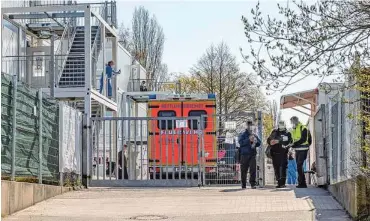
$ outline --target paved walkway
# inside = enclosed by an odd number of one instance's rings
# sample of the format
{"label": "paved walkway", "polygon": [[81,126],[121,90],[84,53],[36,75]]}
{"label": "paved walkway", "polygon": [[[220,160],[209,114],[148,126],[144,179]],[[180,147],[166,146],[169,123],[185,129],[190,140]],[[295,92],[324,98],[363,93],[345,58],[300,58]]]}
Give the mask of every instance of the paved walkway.
{"label": "paved walkway", "polygon": [[[4,219],[4,220],[61,221],[80,221],[84,220],[95,221],[100,220],[104,221],[123,220],[158,220],[181,221],[210,221],[247,220],[290,221],[331,220],[342,221],[349,220],[338,203],[324,190],[314,188],[302,189],[292,189],[288,188],[279,190],[268,188],[254,190],[250,189],[242,190],[238,187],[205,187],[203,188],[177,188],[169,189],[161,188],[139,189],[92,189],[67,193],[40,203]],[[315,219],[315,210],[317,214]]]}

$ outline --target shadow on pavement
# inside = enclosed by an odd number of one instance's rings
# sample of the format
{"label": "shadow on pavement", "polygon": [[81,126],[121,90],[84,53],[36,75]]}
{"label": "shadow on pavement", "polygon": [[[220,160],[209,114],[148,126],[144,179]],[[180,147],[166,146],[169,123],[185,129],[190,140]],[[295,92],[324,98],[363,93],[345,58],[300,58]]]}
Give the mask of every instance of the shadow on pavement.
{"label": "shadow on pavement", "polygon": [[290,188],[293,190],[297,198],[304,198],[310,201],[315,210],[316,220],[321,221],[348,221],[352,220],[348,215],[341,205],[335,200],[327,190],[320,188],[312,187],[299,189],[294,187]]}
{"label": "shadow on pavement", "polygon": [[[244,191],[253,190],[251,189],[250,185],[249,187],[248,185],[246,189],[238,188],[230,188],[221,190],[218,192],[226,192],[224,193],[231,192],[235,192]],[[267,186],[263,187],[257,187],[256,189],[252,189],[255,190],[272,190],[275,188],[272,186]],[[291,191],[290,188],[289,191]]]}
{"label": "shadow on pavement", "polygon": [[235,192],[244,191],[247,189],[238,188],[234,188],[236,189],[224,189],[219,191],[222,192],[226,192],[224,193],[231,192]]}
{"label": "shadow on pavement", "polygon": [[289,188],[277,188],[270,191],[273,192],[290,192],[293,190]]}

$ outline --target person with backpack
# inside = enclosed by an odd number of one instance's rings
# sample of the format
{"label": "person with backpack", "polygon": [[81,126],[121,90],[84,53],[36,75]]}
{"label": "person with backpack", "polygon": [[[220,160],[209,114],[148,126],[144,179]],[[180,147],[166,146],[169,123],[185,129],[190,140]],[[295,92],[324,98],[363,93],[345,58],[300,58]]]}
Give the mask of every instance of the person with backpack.
{"label": "person with backpack", "polygon": [[267,140],[268,145],[272,146],[270,152],[273,164],[276,179],[278,183],[277,188],[285,188],[286,180],[286,174],[288,163],[287,155],[290,145],[292,141],[291,133],[287,131],[286,126],[284,121],[279,121],[278,128],[273,130]]}
{"label": "person with backpack", "polygon": [[304,170],[303,166],[305,161],[307,158],[309,147],[312,143],[312,137],[310,132],[307,127],[302,124],[296,116],[294,116],[290,119],[292,126],[293,124],[293,129],[291,133],[292,135],[293,142],[292,147],[295,151],[295,155],[297,167],[298,177],[298,184],[297,188],[307,188],[307,185],[305,177]]}

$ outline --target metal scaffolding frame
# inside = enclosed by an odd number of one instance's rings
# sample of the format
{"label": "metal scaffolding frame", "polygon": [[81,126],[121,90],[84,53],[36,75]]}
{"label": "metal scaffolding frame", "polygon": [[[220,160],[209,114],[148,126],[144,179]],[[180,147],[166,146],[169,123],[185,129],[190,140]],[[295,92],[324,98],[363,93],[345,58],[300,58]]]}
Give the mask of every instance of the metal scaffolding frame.
{"label": "metal scaffolding frame", "polygon": [[[83,98],[84,103],[83,148],[83,159],[82,180],[85,186],[89,186],[91,174],[90,168],[92,152],[91,148],[92,142],[92,127],[90,119],[92,112],[92,98],[103,105],[103,114],[105,111],[105,107],[107,107],[111,110],[117,112],[117,103],[109,99],[92,88],[92,62],[91,39],[92,25],[91,21],[93,17],[101,23],[103,38],[109,37],[113,37],[112,54],[113,60],[116,60],[117,56],[118,36],[117,31],[109,24],[96,12],[92,11],[91,4],[78,4],[76,5],[55,5],[31,7],[19,7],[1,8],[1,14],[2,18],[15,19],[24,19],[57,18],[84,17],[85,35],[84,34],[85,65],[84,69],[85,77],[85,83],[83,88],[71,90],[71,88],[54,88],[56,97],[59,98],[78,97]],[[116,90],[113,90],[113,97],[116,93]],[[112,88],[116,87],[115,81]],[[60,13],[66,11],[69,13]]]}

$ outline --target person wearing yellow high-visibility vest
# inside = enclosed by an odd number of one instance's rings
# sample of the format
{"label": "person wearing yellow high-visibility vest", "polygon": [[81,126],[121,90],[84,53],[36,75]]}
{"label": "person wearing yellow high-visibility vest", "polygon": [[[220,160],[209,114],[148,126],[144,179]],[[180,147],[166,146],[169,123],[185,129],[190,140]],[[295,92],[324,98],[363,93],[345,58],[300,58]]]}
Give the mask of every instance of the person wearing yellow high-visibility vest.
{"label": "person wearing yellow high-visibility vest", "polygon": [[303,165],[306,159],[310,144],[309,139],[309,132],[306,126],[303,125],[296,116],[294,116],[290,119],[292,126],[293,124],[293,129],[291,132],[292,137],[293,141],[292,147],[295,151],[295,157],[297,166],[298,178],[298,184],[297,188],[307,188]]}

